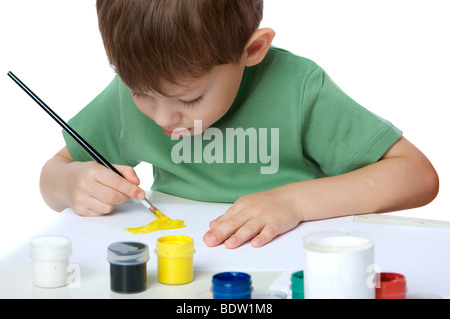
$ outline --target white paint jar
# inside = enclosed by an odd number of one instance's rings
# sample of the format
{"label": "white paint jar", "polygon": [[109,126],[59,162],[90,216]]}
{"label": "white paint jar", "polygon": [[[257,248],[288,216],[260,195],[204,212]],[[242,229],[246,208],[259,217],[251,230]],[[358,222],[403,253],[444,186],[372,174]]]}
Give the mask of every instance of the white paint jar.
{"label": "white paint jar", "polygon": [[71,242],[68,238],[59,236],[44,236],[32,240],[30,244],[30,255],[32,259],[32,279],[35,286],[43,288],[56,288],[66,286],[68,274],[67,269],[71,252]]}
{"label": "white paint jar", "polygon": [[310,234],[304,237],[304,257],[305,261],[304,278],[305,299],[375,299],[375,286],[372,281],[373,277],[371,270],[374,263],[374,239],[368,234],[360,232],[348,231],[325,231]]}

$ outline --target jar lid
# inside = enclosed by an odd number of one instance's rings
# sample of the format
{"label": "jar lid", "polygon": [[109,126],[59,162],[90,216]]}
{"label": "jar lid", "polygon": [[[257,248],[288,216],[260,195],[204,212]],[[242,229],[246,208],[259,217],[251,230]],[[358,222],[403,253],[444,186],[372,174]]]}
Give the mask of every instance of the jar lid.
{"label": "jar lid", "polygon": [[249,274],[238,272],[223,272],[225,273],[220,273],[213,276],[212,282],[213,286],[213,291],[227,292],[230,291],[235,292],[235,293],[248,291],[252,289],[252,282],[251,277]]}
{"label": "jar lid", "polygon": [[158,239],[156,245],[157,248],[155,252],[158,256],[165,257],[187,257],[191,256],[195,253],[194,246],[194,242],[192,238],[184,236],[167,236]]}
{"label": "jar lid", "polygon": [[303,291],[304,287],[304,271],[300,271],[293,273],[291,276],[291,281],[292,289],[295,290],[293,289],[300,291],[300,290]]}
{"label": "jar lid", "polygon": [[376,299],[402,298],[406,298],[405,297],[407,290],[407,284],[405,276],[397,273],[380,273],[380,280],[376,289]]}
{"label": "jar lid", "polygon": [[357,231],[337,230],[332,230],[330,231],[320,231],[306,235],[303,239],[305,249],[311,251],[323,253],[349,253],[349,252],[365,250],[374,246],[374,240],[373,236],[367,233]]}
{"label": "jar lid", "polygon": [[296,284],[294,285],[299,287],[297,288],[302,288],[303,290],[304,284],[304,271],[300,271],[292,273],[291,278],[291,279],[292,284]]}
{"label": "jar lid", "polygon": [[61,236],[43,236],[33,239],[30,244],[30,256],[34,259],[49,260],[67,258],[72,254],[71,246],[71,242],[68,238]]}
{"label": "jar lid", "polygon": [[149,258],[149,252],[148,247],[145,243],[131,242],[115,242],[117,243],[110,244],[107,251],[107,261],[112,264],[117,265],[130,266],[135,265],[139,265],[148,262]]}

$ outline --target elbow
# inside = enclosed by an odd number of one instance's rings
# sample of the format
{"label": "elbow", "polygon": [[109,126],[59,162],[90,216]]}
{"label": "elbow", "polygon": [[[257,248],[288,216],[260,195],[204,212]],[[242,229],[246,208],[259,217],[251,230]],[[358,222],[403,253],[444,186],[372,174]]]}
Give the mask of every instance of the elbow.
{"label": "elbow", "polygon": [[440,183],[438,174],[434,168],[431,163],[428,162],[422,169],[421,175],[422,193],[420,197],[422,202],[420,206],[425,206],[429,204],[435,200],[439,193]]}
{"label": "elbow", "polygon": [[436,171],[433,168],[433,172],[430,177],[430,187],[429,185],[430,193],[430,199],[429,203],[431,203],[437,197],[439,193],[440,185],[439,177]]}
{"label": "elbow", "polygon": [[403,199],[400,205],[402,209],[411,209],[425,206],[433,202],[438,195],[440,184],[438,174],[429,159],[418,149],[408,141],[403,138],[386,154],[384,159],[400,160],[396,163],[401,165],[394,169],[400,173],[393,179],[404,181],[397,185],[401,188],[400,192],[407,195]]}

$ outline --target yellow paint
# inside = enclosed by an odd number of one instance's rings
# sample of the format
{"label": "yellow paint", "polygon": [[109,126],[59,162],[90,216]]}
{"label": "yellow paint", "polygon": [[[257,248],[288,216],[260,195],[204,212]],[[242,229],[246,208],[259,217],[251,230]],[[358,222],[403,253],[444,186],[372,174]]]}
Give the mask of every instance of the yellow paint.
{"label": "yellow paint", "polygon": [[155,214],[154,212],[155,217],[159,218],[166,217],[161,211],[157,210],[156,210]]}
{"label": "yellow paint", "polygon": [[168,217],[162,213],[158,209],[155,215],[157,218],[156,220],[149,224],[141,227],[125,229],[127,231],[135,235],[139,235],[146,234],[158,231],[176,229],[187,227],[184,225],[184,221],[180,220],[173,220]]}
{"label": "yellow paint", "polygon": [[194,242],[192,238],[184,236],[166,236],[158,239],[156,246],[157,248],[155,252],[158,257],[158,282],[169,285],[180,285],[187,284],[193,281],[194,274],[193,269]]}

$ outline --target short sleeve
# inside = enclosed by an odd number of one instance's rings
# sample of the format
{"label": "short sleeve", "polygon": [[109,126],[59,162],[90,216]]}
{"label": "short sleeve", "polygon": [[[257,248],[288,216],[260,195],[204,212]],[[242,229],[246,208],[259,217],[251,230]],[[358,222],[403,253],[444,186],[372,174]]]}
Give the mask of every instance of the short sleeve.
{"label": "short sleeve", "polygon": [[[131,165],[121,154],[120,141],[121,129],[119,87],[120,81],[117,75],[104,91],[99,95],[73,118],[68,123],[74,130],[105,158],[110,162],[114,164]],[[71,155],[75,161],[92,161],[93,159],[70,135],[63,131],[65,141]]]}
{"label": "short sleeve", "polygon": [[302,139],[305,156],[316,162],[326,175],[333,176],[349,172],[377,162],[402,136],[402,132],[389,122],[372,113],[354,101],[341,90],[319,66],[307,79],[304,85],[302,101]]}

